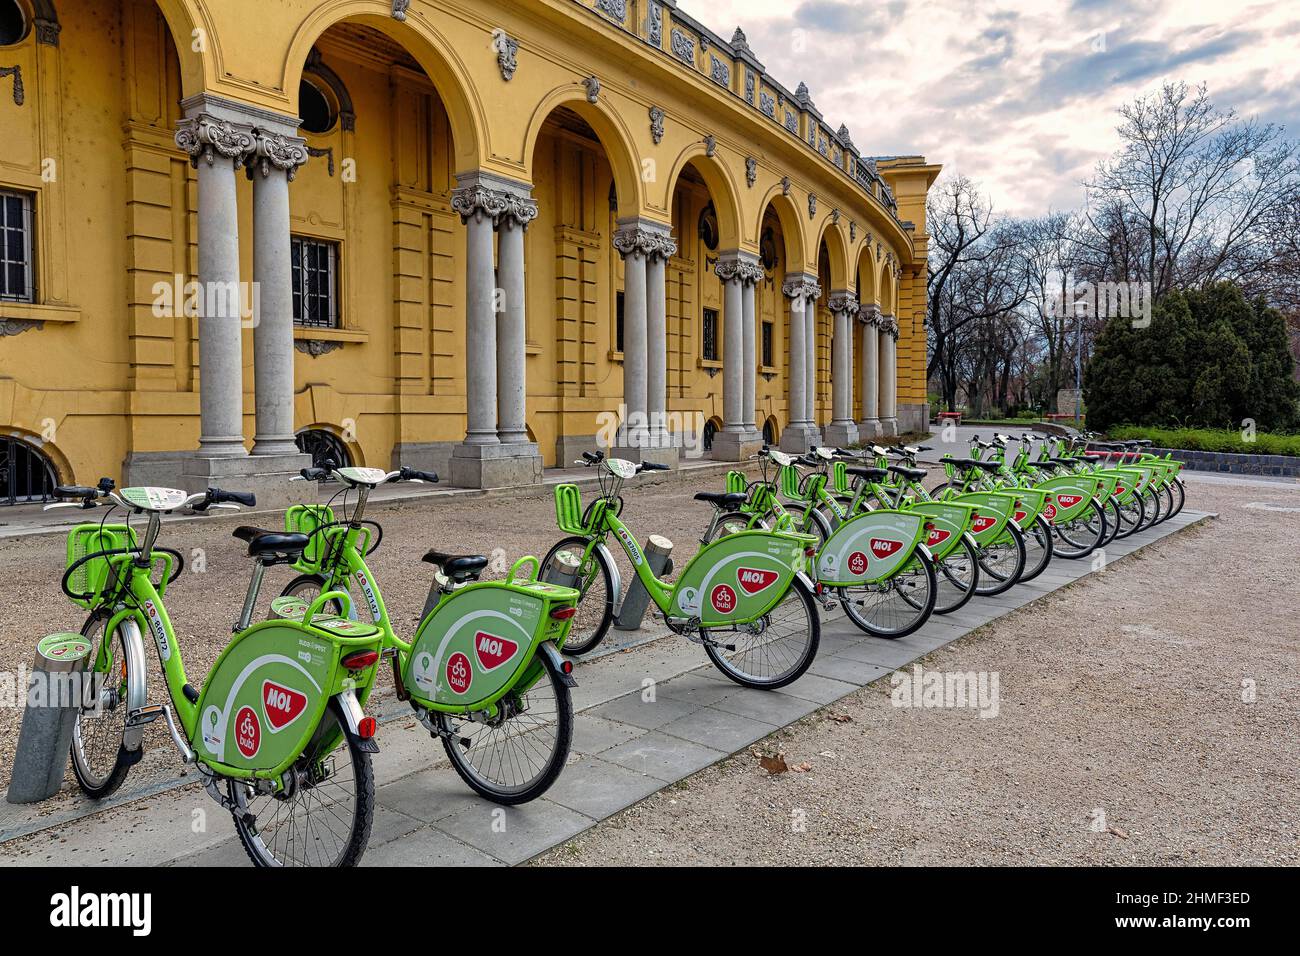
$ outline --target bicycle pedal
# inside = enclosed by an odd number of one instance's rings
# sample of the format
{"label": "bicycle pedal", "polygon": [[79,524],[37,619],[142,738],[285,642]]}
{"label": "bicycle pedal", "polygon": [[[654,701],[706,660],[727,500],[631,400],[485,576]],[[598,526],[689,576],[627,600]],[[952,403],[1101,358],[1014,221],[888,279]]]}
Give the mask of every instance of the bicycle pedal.
{"label": "bicycle pedal", "polygon": [[152,704],[130,711],[127,717],[126,725],[132,728],[147,725],[165,714],[165,707],[161,704]]}

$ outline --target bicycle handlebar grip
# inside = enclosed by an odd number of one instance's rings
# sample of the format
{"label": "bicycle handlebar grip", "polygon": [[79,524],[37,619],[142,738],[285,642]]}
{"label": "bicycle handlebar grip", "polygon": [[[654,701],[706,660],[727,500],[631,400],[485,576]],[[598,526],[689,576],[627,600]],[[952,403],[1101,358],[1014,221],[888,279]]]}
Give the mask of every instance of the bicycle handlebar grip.
{"label": "bicycle handlebar grip", "polygon": [[99,493],[97,489],[80,486],[59,486],[54,489],[54,493],[57,497],[76,498],[90,498],[95,496]]}
{"label": "bicycle handlebar grip", "polygon": [[404,467],[400,469],[399,480],[417,480],[432,483],[438,483],[439,479],[437,474],[433,472],[428,472]]}
{"label": "bicycle handlebar grip", "polygon": [[253,493],[230,491],[226,491],[216,488],[208,488],[208,504],[231,503],[239,504],[253,508],[256,504],[256,499]]}

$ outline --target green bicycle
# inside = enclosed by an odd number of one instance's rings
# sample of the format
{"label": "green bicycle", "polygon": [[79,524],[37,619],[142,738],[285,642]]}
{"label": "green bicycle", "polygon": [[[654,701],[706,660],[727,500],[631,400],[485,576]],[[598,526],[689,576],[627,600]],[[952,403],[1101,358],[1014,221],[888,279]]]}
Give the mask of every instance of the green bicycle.
{"label": "green bicycle", "polygon": [[[336,590],[319,595],[297,621],[250,622],[249,612],[266,566],[291,561],[306,545],[306,536],[237,529],[255,563],[244,614],[200,689],[190,683],[163,595],[185,565],[178,552],[157,545],[162,516],[185,507],[201,513],[256,503],[252,495],[215,489],[194,495],[168,488],[132,487],[116,491],[110,478],[95,488],[59,487],[54,494],[79,501],[54,503],[47,508],[108,506],[128,511],[126,524],[89,523],[76,526],[68,535],[68,562],[60,586],[74,603],[90,612],[81,632],[95,649],[90,668],[92,687],[75,721],[72,750],[74,776],[87,797],[102,800],[120,787],[131,766],[141,760],[144,728],[162,716],[184,763],[194,765],[208,794],[231,814],[240,839],[251,860],[258,866],[355,865],[366,848],[374,815],[374,719],[363,713],[383,641],[379,629],[326,612],[328,602],[346,610],[351,598]],[[170,701],[150,704],[143,635],[152,636]],[[129,523],[130,515],[149,516],[142,540]]]}
{"label": "green bicycle", "polygon": [[[379,525],[364,518],[368,496],[380,485],[398,482],[437,482],[436,474],[405,468],[392,472],[360,467],[304,469],[298,479],[343,485],[327,505],[294,506],[286,515],[286,528],[306,532],[306,546],[294,567],[301,572],[271,604],[273,616],[296,620],[325,593],[353,593],[381,636],[384,657],[390,659],[397,697],[408,704],[432,738],[439,739],[458,774],[476,793],[501,804],[518,804],[537,798],[549,788],[564,767],[573,733],[572,664],[559,654],[568,638],[579,595],[575,590],[539,581],[536,557],[520,557],[503,581],[477,581],[489,560],[482,555],[456,555],[430,549],[422,558],[437,568],[415,636],[406,641],[395,633],[379,585],[364,558],[373,551],[371,528],[382,535]],[[346,520],[335,520],[332,500],[355,492],[355,504]]]}
{"label": "green bicycle", "polygon": [[[713,664],[730,679],[743,686],[770,689],[786,686],[805,672],[816,654],[821,634],[814,585],[805,572],[816,539],[788,530],[788,521],[769,529],[747,530],[704,545],[687,564],[676,582],[664,581],[652,572],[640,543],[621,519],[623,482],[646,470],[661,470],[663,466],[612,459],[598,453],[584,453],[580,463],[597,469],[600,493],[584,511],[578,486],[564,483],[554,490],[558,525],[568,535],[553,546],[542,563],[548,579],[558,575],[575,581],[581,594],[580,617],[565,653],[586,654],[600,643],[621,608],[624,595],[619,568],[605,543],[611,533],[621,545],[638,579],[671,630],[702,646]],[[710,493],[698,493],[695,498],[709,501]]]}

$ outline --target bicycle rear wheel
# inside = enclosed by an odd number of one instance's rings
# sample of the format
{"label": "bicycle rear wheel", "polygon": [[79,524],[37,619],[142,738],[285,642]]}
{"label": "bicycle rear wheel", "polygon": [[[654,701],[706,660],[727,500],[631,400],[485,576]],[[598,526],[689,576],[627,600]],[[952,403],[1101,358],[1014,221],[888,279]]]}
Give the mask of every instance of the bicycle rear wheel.
{"label": "bicycle rear wheel", "polygon": [[1120,526],[1117,530],[1116,537],[1121,539],[1127,537],[1142,527],[1146,519],[1144,502],[1141,495],[1135,493],[1128,501],[1120,505]]}
{"label": "bicycle rear wheel", "polygon": [[802,578],[796,576],[786,594],[770,612],[754,622],[731,629],[701,628],[704,650],[716,667],[730,679],[743,686],[761,689],[776,689],[787,685],[802,676],[816,655],[820,639],[820,621],[814,595]]}
{"label": "bicycle rear wheel", "polygon": [[1055,553],[1054,540],[1050,524],[1042,516],[1038,514],[1028,532],[1023,532],[1026,555],[1025,567],[1019,579],[1021,583],[1032,580],[1042,573],[1049,565]]}
{"label": "bicycle rear wheel", "polygon": [[880,583],[838,588],[839,596],[847,616],[857,627],[874,637],[897,639],[912,633],[923,626],[933,612],[937,596],[938,584],[934,562],[919,545],[909,562],[894,577]]}
{"label": "bicycle rear wheel", "polygon": [[964,606],[975,595],[980,579],[980,568],[978,550],[971,541],[963,539],[962,543],[944,558],[935,562],[937,592],[933,614],[951,613]]}
{"label": "bicycle rear wheel", "polygon": [[1026,548],[1024,535],[1013,522],[1008,522],[1005,533],[991,545],[978,549],[981,568],[981,581],[975,592],[982,597],[996,596],[1008,590],[1020,580],[1026,565]]}
{"label": "bicycle rear wheel", "polygon": [[1064,558],[1074,560],[1083,558],[1091,554],[1105,540],[1108,528],[1104,512],[1098,509],[1095,500],[1080,515],[1068,522],[1055,526],[1056,537],[1055,548],[1058,555]]}

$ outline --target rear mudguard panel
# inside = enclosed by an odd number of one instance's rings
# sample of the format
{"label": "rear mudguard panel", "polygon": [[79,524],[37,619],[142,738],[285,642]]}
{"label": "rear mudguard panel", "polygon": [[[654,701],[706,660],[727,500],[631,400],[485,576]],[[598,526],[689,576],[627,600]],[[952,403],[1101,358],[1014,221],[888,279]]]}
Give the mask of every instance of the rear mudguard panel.
{"label": "rear mudguard panel", "polygon": [[855,516],[840,525],[817,554],[816,563],[817,580],[823,584],[834,586],[855,586],[885,580],[897,573],[912,558],[918,544],[922,544],[926,534],[925,524],[927,516],[915,510],[900,511],[882,509]]}
{"label": "rear mudguard panel", "polygon": [[808,535],[760,530],[748,530],[724,536],[703,547],[687,565],[673,591],[671,605],[676,615],[699,619],[702,627],[720,627],[753,621],[770,611],[789,589],[794,575],[805,568],[807,561],[805,550],[815,545],[815,538]]}
{"label": "rear mudguard panel", "polygon": [[916,503],[906,510],[925,516],[926,523],[933,526],[927,532],[925,543],[936,561],[941,561],[961,545],[962,536],[972,529],[977,508],[973,505],[947,500]]}
{"label": "rear mudguard panel", "polygon": [[1018,489],[1010,489],[1005,492],[971,492],[958,495],[955,500],[960,503],[970,504],[977,508],[970,534],[980,548],[991,547],[1007,534],[1007,525],[1013,518],[1016,508]]}
{"label": "rear mudguard panel", "polygon": [[1045,504],[1043,515],[1051,524],[1058,524],[1073,521],[1084,514],[1098,495],[1098,481],[1095,477],[1087,475],[1067,475],[1045,480],[1034,485],[1034,489],[1048,492],[1048,498]]}

